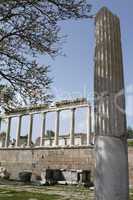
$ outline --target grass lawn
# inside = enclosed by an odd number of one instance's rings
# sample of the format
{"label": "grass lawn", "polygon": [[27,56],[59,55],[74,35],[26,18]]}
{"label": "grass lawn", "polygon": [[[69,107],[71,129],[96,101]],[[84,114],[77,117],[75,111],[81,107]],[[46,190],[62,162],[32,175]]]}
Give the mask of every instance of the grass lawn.
{"label": "grass lawn", "polygon": [[128,140],[128,145],[129,147],[133,147],[133,140]]}
{"label": "grass lawn", "polygon": [[0,200],[58,200],[60,199],[59,196],[52,194],[54,195],[50,194],[52,195],[48,194],[42,194],[41,192],[41,195],[38,191],[38,193],[30,192],[22,191],[18,191],[6,189],[0,189]]}
{"label": "grass lawn", "polygon": [[[88,188],[72,186],[60,186],[42,187],[23,186],[10,186],[2,185],[4,186],[0,186],[0,200],[94,200],[94,192],[90,191]],[[133,200],[133,190],[130,190],[130,200]]]}
{"label": "grass lawn", "polygon": [[0,200],[93,200],[94,194],[88,188],[73,186],[51,186],[45,187],[25,186],[18,186],[4,185],[0,185]]}
{"label": "grass lawn", "polygon": [[133,200],[133,189],[131,190],[130,191],[130,196],[129,200]]}

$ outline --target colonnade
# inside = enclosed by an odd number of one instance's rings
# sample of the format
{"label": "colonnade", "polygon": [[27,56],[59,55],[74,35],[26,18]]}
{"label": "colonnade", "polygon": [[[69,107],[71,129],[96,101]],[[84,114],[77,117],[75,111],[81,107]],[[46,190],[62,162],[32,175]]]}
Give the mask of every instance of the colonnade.
{"label": "colonnade", "polygon": [[[56,113],[55,122],[55,129],[54,142],[54,146],[58,146],[59,144],[60,123],[60,118],[61,111],[68,110],[70,110],[71,114],[70,121],[70,133],[69,137],[70,141],[70,146],[74,146],[75,144],[75,122],[76,124],[75,115],[76,109],[81,108],[87,108],[86,122],[87,130],[87,140],[86,145],[90,145],[91,143],[91,128],[92,130],[91,121],[92,123],[91,114],[91,106],[87,104],[83,105],[77,105],[74,107],[66,107],[58,109],[51,109],[38,112],[37,113],[33,112],[26,114],[28,117],[29,115],[29,126],[28,130],[27,147],[30,147],[32,142],[33,123],[34,115],[37,114],[41,114],[42,119],[41,128],[41,132],[39,136],[40,138],[40,147],[44,147],[45,145],[46,127],[46,118],[48,113],[50,112],[54,112]],[[5,145],[6,149],[9,145],[10,139],[11,126],[11,122],[13,117],[18,117],[18,121],[16,129],[15,147],[20,147],[20,140],[22,124],[22,119],[25,115],[20,113],[16,115],[11,116],[13,115],[6,116],[7,122],[7,128],[5,141]]]}

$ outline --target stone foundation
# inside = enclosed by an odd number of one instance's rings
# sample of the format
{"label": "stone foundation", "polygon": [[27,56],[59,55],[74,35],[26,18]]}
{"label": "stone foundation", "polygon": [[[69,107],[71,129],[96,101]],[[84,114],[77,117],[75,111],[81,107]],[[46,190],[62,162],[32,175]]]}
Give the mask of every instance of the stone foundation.
{"label": "stone foundation", "polygon": [[69,148],[42,148],[30,149],[32,148],[26,149],[1,149],[0,152],[0,164],[1,166],[6,168],[11,175],[10,178],[13,179],[18,179],[18,176],[19,172],[24,171],[30,171],[33,173],[33,177],[34,179],[37,177],[41,176],[41,172],[45,169],[49,168],[50,169],[59,169],[66,170],[64,169],[85,170],[90,170],[93,175],[94,167],[94,152],[92,147],[73,147]]}
{"label": "stone foundation", "polygon": [[[19,179],[19,173],[23,171],[31,171],[32,173],[32,178],[33,180],[37,179],[38,181],[41,176],[41,172],[45,169],[49,168],[53,169],[72,170],[72,169],[77,170],[89,170],[91,171],[92,181],[94,177],[95,156],[93,147],[89,146],[91,147],[86,147],[56,148],[39,148],[33,149],[29,148],[25,149],[0,149],[0,165],[1,167],[5,167],[10,174],[11,174],[10,178],[13,179]],[[130,147],[128,150],[129,162],[129,173],[130,185],[132,185],[133,187],[133,148]]]}

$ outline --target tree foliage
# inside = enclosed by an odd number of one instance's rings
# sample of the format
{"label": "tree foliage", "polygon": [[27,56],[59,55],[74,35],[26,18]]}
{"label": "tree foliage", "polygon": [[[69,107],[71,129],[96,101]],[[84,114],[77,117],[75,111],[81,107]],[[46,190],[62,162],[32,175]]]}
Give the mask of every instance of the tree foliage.
{"label": "tree foliage", "polygon": [[6,85],[7,84],[14,91],[14,95],[18,95],[21,97],[21,101],[19,103],[23,100],[25,104],[29,103],[48,102],[51,96],[48,91],[49,91],[51,83],[52,82],[48,75],[49,70],[49,66],[43,65],[43,66],[38,63],[37,60],[38,55],[48,55],[52,57],[56,56],[59,52],[60,32],[60,28],[58,24],[59,20],[75,19],[88,18],[92,16],[89,16],[91,7],[86,0],[5,0],[0,2],[0,81]]}
{"label": "tree foliage", "polygon": [[128,138],[133,138],[133,131],[132,127],[129,127],[127,128]]}
{"label": "tree foliage", "polygon": [[15,94],[13,89],[9,87],[4,85],[0,85],[0,106],[1,104],[0,108],[0,112],[3,112],[5,110],[9,110],[12,106],[13,108],[13,104],[18,101],[16,100],[15,95]]}
{"label": "tree foliage", "polygon": [[46,135],[46,137],[50,138],[55,136],[55,132],[52,130],[47,130]]}

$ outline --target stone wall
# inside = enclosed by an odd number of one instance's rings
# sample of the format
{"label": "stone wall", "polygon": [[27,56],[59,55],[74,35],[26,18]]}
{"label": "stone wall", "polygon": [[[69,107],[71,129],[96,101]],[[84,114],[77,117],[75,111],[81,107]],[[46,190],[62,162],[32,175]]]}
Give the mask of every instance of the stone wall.
{"label": "stone wall", "polygon": [[54,169],[74,169],[81,170],[79,169],[87,170],[91,170],[93,176],[94,164],[94,152],[92,147],[88,148],[89,147],[79,147],[63,148],[60,147],[56,148],[51,148],[21,149],[11,149],[5,150],[7,149],[1,149],[0,152],[0,164],[1,166],[6,168],[11,174],[11,178],[13,179],[17,179],[18,177],[18,173],[24,170],[32,171],[34,177],[33,178],[40,176],[43,169],[49,168]]}
{"label": "stone wall", "polygon": [[[81,147],[61,148],[57,147],[59,148],[47,148],[25,149],[1,149],[0,152],[0,166],[5,167],[11,174],[11,178],[14,179],[18,179],[18,173],[24,170],[32,171],[33,175],[33,179],[40,176],[43,169],[47,168],[56,169],[64,169],[91,170],[92,178],[94,177],[94,168],[95,162],[94,149],[91,147]],[[133,149],[131,146],[128,151],[129,159],[129,169],[130,185],[132,185],[133,187]]]}

